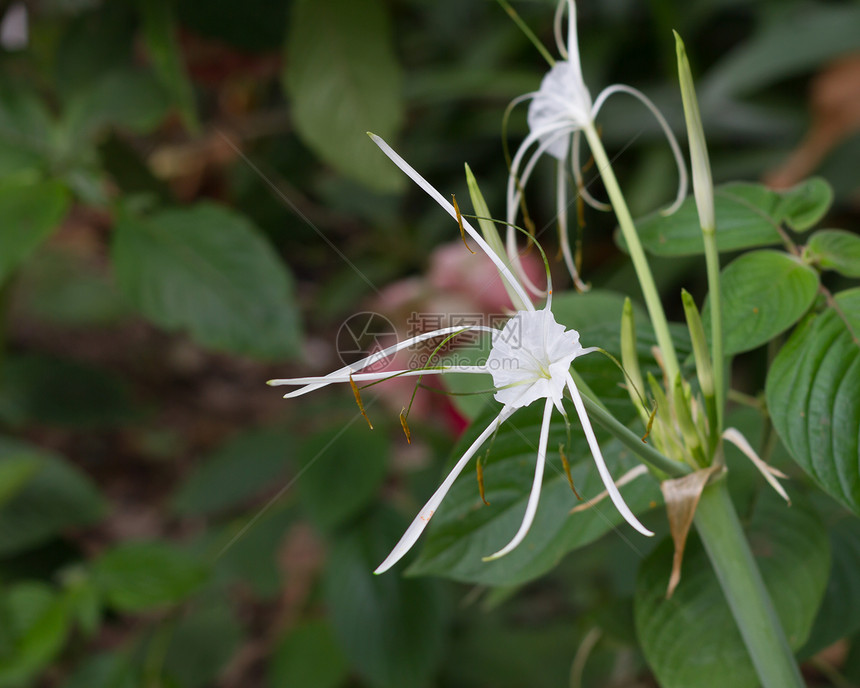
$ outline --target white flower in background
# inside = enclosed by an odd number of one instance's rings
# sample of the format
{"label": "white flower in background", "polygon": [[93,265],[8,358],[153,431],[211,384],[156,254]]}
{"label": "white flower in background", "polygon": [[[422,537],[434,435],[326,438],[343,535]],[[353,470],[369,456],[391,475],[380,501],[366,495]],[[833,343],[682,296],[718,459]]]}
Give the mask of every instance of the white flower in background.
{"label": "white flower in background", "polygon": [[[639,99],[653,114],[667,137],[679,169],[679,183],[676,199],[665,212],[669,215],[678,208],[687,193],[687,172],[680,148],[667,122],[651,100],[637,89],[621,84],[611,85],[601,91],[593,103],[582,75],[578,47],[575,4],[573,0],[560,0],[555,18],[555,36],[559,51],[564,59],[555,63],[543,79],[539,90],[519,97],[511,105],[530,100],[527,120],[530,132],[518,149],[512,161],[507,190],[507,216],[508,228],[506,245],[509,257],[523,283],[535,294],[543,295],[544,291],[534,285],[521,269],[513,223],[516,219],[523,191],[540,157],[547,154],[557,159],[557,211],[561,247],[565,262],[577,286],[583,289],[569,245],[567,224],[568,210],[567,187],[565,169],[570,166],[580,195],[591,206],[600,210],[608,210],[612,207],[598,201],[584,187],[580,162],[580,140],[582,131],[593,128],[598,113],[609,97],[616,93],[626,93]],[[562,39],[561,23],[565,5],[568,9],[568,38],[566,47]],[[538,145],[525,161],[534,144]]]}
{"label": "white flower in background", "polygon": [[[271,380],[269,385],[293,385],[301,388],[284,395],[288,398],[299,396],[334,383],[371,382],[393,377],[441,374],[446,372],[488,374],[492,376],[495,390],[494,398],[502,404],[502,409],[466,451],[433,495],[420,511],[390,554],[374,572],[381,573],[393,566],[415,543],[458,476],[498,427],[516,411],[540,399],[545,400],[533,483],[521,526],[508,545],[484,559],[489,560],[503,556],[519,545],[529,531],[538,506],[545,464],[551,415],[554,408],[567,418],[561,399],[566,389],[570,394],[600,475],[615,506],[626,520],[642,534],[653,535],[638,520],[626,505],[608,471],[585,409],[585,405],[570,373],[570,366],[576,358],[595,350],[581,347],[578,333],[557,323],[550,309],[552,292],[550,286],[545,307],[536,311],[521,285],[502,260],[471,225],[460,217],[454,207],[380,138],[372,135],[373,140],[389,158],[454,218],[462,221],[463,228],[493,262],[525,307],[514,315],[501,330],[481,326],[449,327],[422,334],[385,349],[325,376]],[[419,342],[469,331],[483,331],[492,337],[492,346],[485,365],[466,366],[440,365],[426,368],[365,373],[361,371]]]}

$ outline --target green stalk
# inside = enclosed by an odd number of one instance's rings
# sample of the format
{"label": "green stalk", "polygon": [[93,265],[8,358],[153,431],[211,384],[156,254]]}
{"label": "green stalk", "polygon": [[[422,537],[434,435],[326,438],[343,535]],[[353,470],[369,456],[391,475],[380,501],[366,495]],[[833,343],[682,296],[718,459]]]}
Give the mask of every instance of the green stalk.
{"label": "green stalk", "polygon": [[663,358],[667,378],[672,381],[678,376],[680,369],[670,334],[667,319],[649,266],[631,215],[599,136],[593,124],[589,123],[583,128],[596,164],[608,194],[634,266]]}
{"label": "green stalk", "polygon": [[724,428],[723,419],[726,401],[725,357],[723,351],[723,336],[722,313],[720,283],[720,266],[715,233],[715,229],[702,227],[705,250],[706,264],[711,310],[711,344],[713,352],[713,365],[718,427],[711,432],[718,437]]}
{"label": "green stalk", "polygon": [[730,497],[724,478],[706,487],[700,498],[694,521],[757,673],[764,688],[804,688],[804,683],[776,612],[748,544]]}

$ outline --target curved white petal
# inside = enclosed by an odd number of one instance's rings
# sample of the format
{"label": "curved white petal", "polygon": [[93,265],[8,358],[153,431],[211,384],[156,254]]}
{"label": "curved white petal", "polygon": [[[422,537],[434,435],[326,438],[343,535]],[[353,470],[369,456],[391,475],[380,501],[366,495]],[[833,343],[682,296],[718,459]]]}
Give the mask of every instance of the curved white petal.
{"label": "curved white petal", "polygon": [[399,561],[411,548],[418,539],[456,479],[470,460],[502,422],[512,415],[515,409],[505,407],[499,414],[484,430],[459,460],[440,486],[420,511],[391,552],[373,573],[380,574],[386,571]]}
{"label": "curved white petal", "polygon": [[[453,219],[457,220],[458,216],[452,204],[448,201],[430,184],[382,139],[374,134],[370,134],[371,139],[394,163],[449,214]],[[491,260],[505,279],[517,293],[530,311],[535,309],[522,286],[501,258],[496,254],[479,233],[465,220],[465,219],[460,218],[464,229]]]}
{"label": "curved white petal", "polygon": [[[360,373],[337,375],[315,376],[281,379],[274,379],[267,382],[270,386],[290,386],[311,385],[319,383],[329,384],[349,382],[351,380],[358,382],[376,381],[394,377],[405,377],[429,375],[445,373],[480,373],[489,374],[490,370],[484,366],[469,366],[443,365],[437,368],[430,368],[387,370],[374,373]],[[290,392],[284,398],[290,398],[296,394]]]}
{"label": "curved white petal", "polygon": [[568,59],[568,52],[562,36],[562,22],[565,5],[565,0],[561,0],[557,5],[554,16],[553,27],[553,31],[556,44],[559,53],[563,59]]}
{"label": "curved white petal", "polygon": [[[496,337],[500,331],[493,328],[482,326],[473,326],[467,327],[453,326],[425,333],[398,343],[334,371],[320,378],[320,382],[313,383],[289,393],[286,397],[290,398],[300,396],[316,390],[338,381],[337,378],[357,372],[369,366],[379,362],[402,350],[420,342],[437,337],[458,332],[473,331],[486,332]],[[271,381],[267,384],[290,384],[282,381],[277,382]]]}
{"label": "curved white petal", "polygon": [[665,216],[674,213],[680,206],[687,194],[688,180],[687,168],[679,145],[665,118],[653,102],[643,93],[637,89],[623,84],[614,84],[604,89],[598,96],[594,103],[592,117],[596,118],[601,107],[611,95],[622,92],[633,96],[642,102],[651,112],[655,116],[667,139],[677,164],[679,175],[679,183],[675,201],[667,208],[662,211]]}
{"label": "curved white petal", "polygon": [[[567,182],[564,161],[558,161],[557,178],[557,217],[559,225],[560,244],[564,260],[576,288],[582,292],[588,291],[589,287],[581,280],[571,251],[568,230]],[[548,301],[547,308],[550,306]]]}
{"label": "curved white petal", "polygon": [[526,536],[533,522],[539,502],[543,478],[550,421],[553,408],[553,401],[547,397],[541,429],[533,484],[521,526],[511,541],[497,552],[487,557],[483,557],[483,561],[490,561],[501,557],[507,554],[518,546]]}
{"label": "curved white petal", "polygon": [[787,480],[788,476],[786,474],[771,466],[761,459],[749,443],[742,433],[735,428],[727,428],[723,433],[722,437],[733,444],[743,453],[747,456],[769,484],[784,500],[790,504],[790,499],[783,486],[776,480],[776,476]]}
{"label": "curved white petal", "polygon": [[580,394],[571,376],[568,374],[567,385],[600,476],[615,507],[628,523],[643,535],[653,537],[654,533],[641,524],[625,503],[606,466]]}
{"label": "curved white petal", "polygon": [[575,181],[578,193],[588,205],[597,210],[605,212],[612,210],[611,204],[601,202],[594,198],[588,190],[583,180],[582,171],[580,164],[580,151],[581,133],[578,129],[573,136],[571,160],[571,166]]}

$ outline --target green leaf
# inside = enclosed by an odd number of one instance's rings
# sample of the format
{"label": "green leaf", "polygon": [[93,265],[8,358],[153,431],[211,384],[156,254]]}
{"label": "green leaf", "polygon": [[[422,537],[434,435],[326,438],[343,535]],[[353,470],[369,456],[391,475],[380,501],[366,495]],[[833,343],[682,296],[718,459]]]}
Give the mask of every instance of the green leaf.
{"label": "green leaf", "polygon": [[0,556],[8,556],[43,543],[57,536],[67,529],[90,525],[100,519],[105,510],[104,500],[88,477],[70,464],[53,454],[24,443],[0,437],[0,465],[23,454],[34,456],[42,463],[42,468],[8,501],[0,507]]}
{"label": "green leaf", "polygon": [[407,525],[387,511],[376,511],[350,530],[344,532],[334,541],[324,574],[324,594],[326,606],[342,650],[356,670],[375,688],[396,688],[427,685],[441,657],[445,616],[438,581],[427,579],[406,579],[392,572],[377,577],[371,572],[383,559]]}
{"label": "green leaf", "polygon": [[[135,415],[128,389],[123,380],[104,369],[74,361],[36,354],[25,354],[18,356],[9,356],[4,369],[4,384],[0,389],[0,418],[13,425],[27,424],[84,428],[113,427],[128,423]],[[59,379],[64,383],[57,385]]]}
{"label": "green leaf", "polygon": [[326,530],[334,529],[356,515],[375,499],[385,477],[388,465],[389,447],[385,435],[369,429],[362,418],[339,430],[328,429],[312,436],[300,448],[297,458],[302,472],[298,487],[306,511],[318,526]]}
{"label": "green leaf", "polygon": [[65,139],[62,144],[70,151],[84,150],[90,139],[109,126],[114,126],[137,133],[147,133],[156,127],[166,116],[169,105],[167,94],[152,72],[128,68],[109,71],[88,89],[76,94],[70,101],[63,118]]}
{"label": "green leaf", "polygon": [[860,277],[860,236],[854,233],[842,230],[830,229],[817,231],[811,236],[804,255],[815,264],[826,270],[833,270],[845,276],[856,278]]}
{"label": "green leaf", "polygon": [[[724,353],[728,356],[757,348],[796,323],[812,305],[817,293],[819,282],[817,272],[795,257],[783,252],[764,250],[743,254],[722,270],[720,284],[723,309]],[[707,300],[704,312],[705,329],[710,335],[710,300]]]}
{"label": "green leaf", "polygon": [[217,449],[193,472],[174,497],[172,510],[181,515],[206,515],[241,505],[254,495],[264,489],[269,488],[285,475],[292,437],[290,433],[280,430],[255,430],[238,435]]}
{"label": "green leaf", "polygon": [[32,478],[43,466],[41,456],[24,453],[19,455],[6,456],[0,459],[0,507],[15,496]]}
{"label": "green leaf", "polygon": [[828,308],[822,313],[809,317],[800,324],[776,357],[767,376],[766,393],[768,408],[778,434],[794,458],[822,489],[856,513],[860,515],[860,470],[858,438],[860,434],[860,299],[860,289],[853,289],[836,294],[835,301],[838,309]]}
{"label": "green leaf", "polygon": [[385,191],[398,190],[405,182],[405,178],[367,138],[365,132],[370,129],[387,140],[397,134],[403,119],[403,108],[400,92],[401,73],[393,51],[391,32],[383,3],[378,0],[368,0],[358,3],[347,0],[298,0],[293,6],[284,79],[292,104],[296,129],[305,142],[325,161],[339,171],[372,188]]}
{"label": "green leaf", "polygon": [[43,100],[25,84],[0,78],[0,177],[15,174],[25,175],[41,171],[46,167],[54,131],[54,123],[52,115]]}
{"label": "green leaf", "polygon": [[268,673],[268,685],[274,688],[293,686],[312,686],[316,688],[336,688],[344,683],[349,673],[349,666],[338,645],[331,627],[327,621],[321,619],[304,623],[290,630],[278,643],[271,658]]}
{"label": "green leaf", "polygon": [[138,6],[143,18],[143,31],[150,58],[157,74],[179,108],[184,124],[189,131],[194,132],[199,131],[199,122],[197,117],[192,86],[185,68],[176,38],[176,25],[172,4],[166,0],[140,0]]}
{"label": "green leaf", "polygon": [[93,577],[109,604],[120,612],[138,612],[173,604],[181,601],[197,589],[206,577],[206,571],[200,562],[182,550],[168,543],[153,541],[124,543],[104,553],[92,563]]}
{"label": "green leaf", "polygon": [[802,658],[811,656],[842,638],[851,635],[860,629],[860,579],[857,574],[860,569],[860,522],[852,518],[847,518],[840,521],[830,529],[829,535],[832,557],[832,567],[823,599],[808,639],[799,654]]}
{"label": "green leaf", "polygon": [[[493,585],[517,585],[538,577],[555,566],[564,555],[595,540],[622,522],[622,518],[608,500],[577,514],[568,513],[578,502],[563,471],[558,448],[563,442],[576,488],[584,499],[592,499],[604,490],[572,405],[566,405],[571,422],[572,447],[568,445],[565,423],[555,410],[550,428],[547,457],[540,502],[531,530],[521,545],[509,554],[495,561],[483,562],[482,558],[498,550],[510,540],[520,525],[533,479],[543,407],[540,403],[519,411],[498,430],[483,471],[488,506],[482,505],[473,466],[456,481],[431,521],[419,559],[409,569],[410,574],[443,576],[457,580]],[[659,489],[651,477],[643,476],[620,490],[633,513],[641,513],[661,500]],[[610,473],[617,479],[638,463],[617,440],[603,439],[601,446]],[[458,459],[475,438],[499,412],[495,409],[476,420],[452,452],[453,461]]]}
{"label": "green leaf", "polygon": [[119,285],[129,299],[146,317],[167,330],[187,330],[200,343],[211,348],[265,358],[279,358],[297,354],[300,346],[300,333],[291,277],[268,243],[247,219],[238,214],[211,204],[199,204],[189,209],[165,211],[145,219],[125,217],[117,223],[112,252]]}
{"label": "green leaf", "polygon": [[69,627],[66,608],[62,598],[56,594],[52,588],[42,582],[28,581],[17,584],[6,591],[0,603],[0,612],[9,644],[0,651],[0,686],[17,686],[46,667],[58,653],[64,643]]}
{"label": "green leaf", "polygon": [[[716,237],[719,251],[724,252],[782,243],[781,237],[774,227],[784,223],[796,231],[804,231],[815,225],[827,211],[833,199],[832,189],[822,178],[812,178],[787,190],[773,191],[760,184],[738,182],[718,186],[715,190]],[[666,216],[656,213],[636,222],[641,241],[647,250],[655,255],[674,256],[703,254],[704,246],[694,199],[689,196],[674,215]]]}
{"label": "green leaf", "polygon": [[[686,547],[680,584],[669,601],[665,597],[672,563],[673,545],[669,537],[641,564],[635,596],[635,622],[643,651],[661,686],[665,688],[753,688],[760,683],[713,570],[697,536],[691,534]],[[808,635],[825,587],[830,565],[830,551],[825,529],[817,515],[807,506],[796,502],[790,507],[768,491],[761,494],[747,532],[753,553],[792,648],[800,647]]]}
{"label": "green leaf", "polygon": [[197,688],[215,685],[217,676],[233,657],[242,639],[242,630],[227,601],[223,598],[196,609],[182,619],[174,626],[164,663],[164,672],[183,688]]}
{"label": "green leaf", "polygon": [[14,180],[1,180],[0,185],[0,283],[5,282],[16,268],[30,256],[59,226],[67,211],[69,203],[69,195],[64,186],[56,181],[29,183],[21,183]]}

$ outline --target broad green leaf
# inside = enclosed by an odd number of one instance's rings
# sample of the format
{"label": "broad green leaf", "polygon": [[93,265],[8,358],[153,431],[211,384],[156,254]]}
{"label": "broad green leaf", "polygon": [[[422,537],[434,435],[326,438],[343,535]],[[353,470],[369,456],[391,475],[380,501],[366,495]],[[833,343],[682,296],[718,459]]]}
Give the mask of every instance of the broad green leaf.
{"label": "broad green leaf", "polygon": [[851,635],[860,629],[860,578],[857,574],[860,569],[860,521],[852,518],[847,518],[840,521],[830,529],[829,535],[832,557],[832,566],[825,593],[807,642],[799,653],[801,657],[808,657],[829,646],[841,638]]}
{"label": "broad green leaf", "polygon": [[211,204],[199,204],[191,208],[165,211],[145,219],[125,217],[117,223],[112,252],[119,285],[130,300],[146,317],[167,330],[186,330],[200,343],[211,348],[265,358],[279,358],[297,354],[300,344],[298,318],[291,277],[268,243],[248,220],[236,213]]}
{"label": "broad green leaf", "polygon": [[175,546],[166,542],[127,542],[107,551],[92,563],[93,576],[102,593],[110,605],[122,612],[137,612],[169,605],[179,602],[196,590],[206,577],[206,571],[200,562]]}
{"label": "broad green leaf", "polygon": [[[668,601],[665,596],[671,568],[673,545],[668,537],[642,564],[638,577],[635,598],[635,622],[643,651],[661,686],[665,688],[754,688],[759,685],[756,673],[708,558],[696,535],[692,533],[686,546],[681,583]],[[807,637],[824,591],[830,566],[830,550],[825,529],[817,515],[806,504],[795,502],[790,508],[776,496],[767,491],[761,494],[747,532],[751,547],[792,649],[800,648]]]}
{"label": "broad green leaf", "polygon": [[33,477],[43,466],[41,458],[36,454],[21,453],[23,454],[7,456],[0,460],[0,507],[15,496]]}
{"label": "broad green leaf", "polygon": [[217,449],[195,469],[173,498],[173,510],[182,515],[206,515],[241,505],[261,490],[269,488],[285,475],[290,454],[291,434],[280,430],[255,430],[238,435]]}
{"label": "broad green leaf", "polygon": [[860,277],[860,236],[854,233],[842,230],[831,229],[817,231],[811,236],[806,248],[805,255],[809,260],[823,269],[836,271],[844,276],[856,278]]}
{"label": "broad green leaf", "polygon": [[427,685],[441,657],[446,614],[438,581],[427,579],[409,579],[392,572],[377,576],[372,573],[401,535],[407,524],[389,512],[380,510],[372,513],[354,527],[342,532],[334,541],[324,574],[324,594],[325,604],[341,649],[352,665],[373,688],[397,688]]}
{"label": "broad green leaf", "polygon": [[24,454],[36,457],[42,464],[42,468],[8,501],[0,507],[0,555],[8,556],[43,543],[59,535],[67,529],[90,525],[99,519],[105,511],[104,500],[87,476],[58,456],[24,443],[0,437],[0,464]]}
{"label": "broad green leaf", "polygon": [[48,585],[35,581],[26,581],[18,584],[4,591],[0,604],[0,614],[3,618],[4,632],[8,641],[0,650],[0,686],[17,686],[21,685],[47,666],[60,650],[66,637],[69,627],[67,612],[63,599]]}
{"label": "broad green leaf", "polygon": [[[442,576],[458,580],[493,585],[511,585],[522,584],[550,570],[570,551],[588,544],[624,521],[608,500],[576,514],[568,513],[578,504],[562,468],[558,447],[564,443],[575,486],[584,499],[593,499],[604,489],[571,403],[566,405],[571,422],[572,447],[568,441],[565,425],[557,411],[553,412],[540,504],[532,528],[521,545],[509,554],[495,561],[485,562],[481,559],[498,550],[512,538],[521,523],[533,480],[543,405],[537,403],[517,413],[499,428],[491,447],[489,443],[479,454],[490,452],[482,473],[489,507],[481,503],[473,462],[455,483],[431,521],[419,559],[409,569],[409,574]],[[649,476],[642,476],[620,490],[633,513],[641,513],[661,501],[659,487]],[[601,446],[610,473],[617,479],[638,463],[616,440],[603,439]],[[452,459],[457,460],[499,411],[496,407],[476,420],[452,452]],[[630,529],[629,537],[640,537]]]}
{"label": "broad green leaf", "polygon": [[[4,384],[0,389],[0,418],[13,425],[35,425],[86,428],[119,426],[127,423],[136,416],[128,388],[123,380],[104,369],[74,361],[36,354],[9,356],[4,371]],[[59,379],[64,383],[57,385]]]}
{"label": "broad green leaf", "polygon": [[105,127],[112,126],[138,133],[147,133],[157,126],[167,114],[169,103],[168,94],[151,72],[127,68],[111,70],[91,86],[72,97],[64,114],[63,125],[64,138],[61,143],[70,151],[84,150],[88,140],[102,131]]}
{"label": "broad green leaf", "polygon": [[173,11],[173,4],[167,0],[142,0],[137,3],[143,18],[143,31],[150,58],[157,74],[179,109],[186,128],[193,132],[199,130],[199,123],[196,112],[193,90],[183,63],[176,37],[176,23]]}
{"label": "broad green leaf", "polygon": [[394,137],[403,121],[403,107],[400,93],[401,73],[393,51],[392,38],[384,4],[378,0],[368,0],[358,3],[348,0],[299,0],[293,4],[284,77],[287,91],[292,101],[292,112],[298,133],[317,155],[341,172],[374,189],[390,191],[401,188],[406,179],[368,139],[364,132],[370,130],[386,139]]}
{"label": "broad green leaf", "polygon": [[67,211],[69,202],[69,194],[63,185],[55,181],[23,183],[14,180],[0,181],[0,283],[5,282],[9,277],[59,226]]}
{"label": "broad green leaf", "polygon": [[[819,282],[817,272],[795,257],[783,252],[763,250],[743,254],[723,269],[721,275],[721,289],[724,336],[724,353],[729,356],[759,347],[797,322],[812,305],[817,293]],[[706,332],[710,335],[710,298],[705,305]]]}
{"label": "broad green leaf", "polygon": [[0,177],[15,174],[27,175],[44,170],[47,166],[54,132],[54,120],[47,105],[34,90],[19,82],[0,78]]}
{"label": "broad green leaf", "polygon": [[[829,208],[833,197],[832,189],[822,178],[812,178],[785,191],[773,191],[760,184],[737,182],[715,187],[715,207],[718,249],[723,252],[781,243],[781,238],[774,225],[784,224],[797,231],[805,231],[815,225]],[[641,240],[646,249],[655,255],[670,256],[703,254],[704,246],[694,199],[689,196],[674,215],[664,216],[657,213],[637,221],[637,229]]]}
{"label": "broad green leaf", "polygon": [[358,513],[374,500],[385,477],[388,465],[389,449],[386,437],[379,430],[371,431],[363,419],[359,417],[346,427],[327,429],[309,438],[301,447],[298,453],[298,462],[301,467],[301,479],[297,485],[306,511],[321,528],[330,530],[339,526]]}
{"label": "broad green leaf", "polygon": [[217,676],[233,657],[242,639],[242,629],[226,599],[215,600],[192,611],[173,627],[169,646],[164,661],[165,674],[176,681],[181,688],[198,688],[215,685]]}
{"label": "broad green leaf", "polygon": [[800,324],[774,360],[767,377],[766,396],[769,411],[778,434],[796,461],[827,493],[860,515],[860,446],[857,441],[860,434],[860,311],[860,288],[838,293],[835,298],[838,309],[828,308],[822,313],[809,317]]}
{"label": "broad green leaf", "polygon": [[273,688],[286,688],[290,686],[312,686],[316,688],[336,688],[343,685],[349,674],[349,666],[338,645],[331,627],[327,621],[322,619],[307,622],[290,630],[278,643],[271,657],[268,672],[268,687]]}

